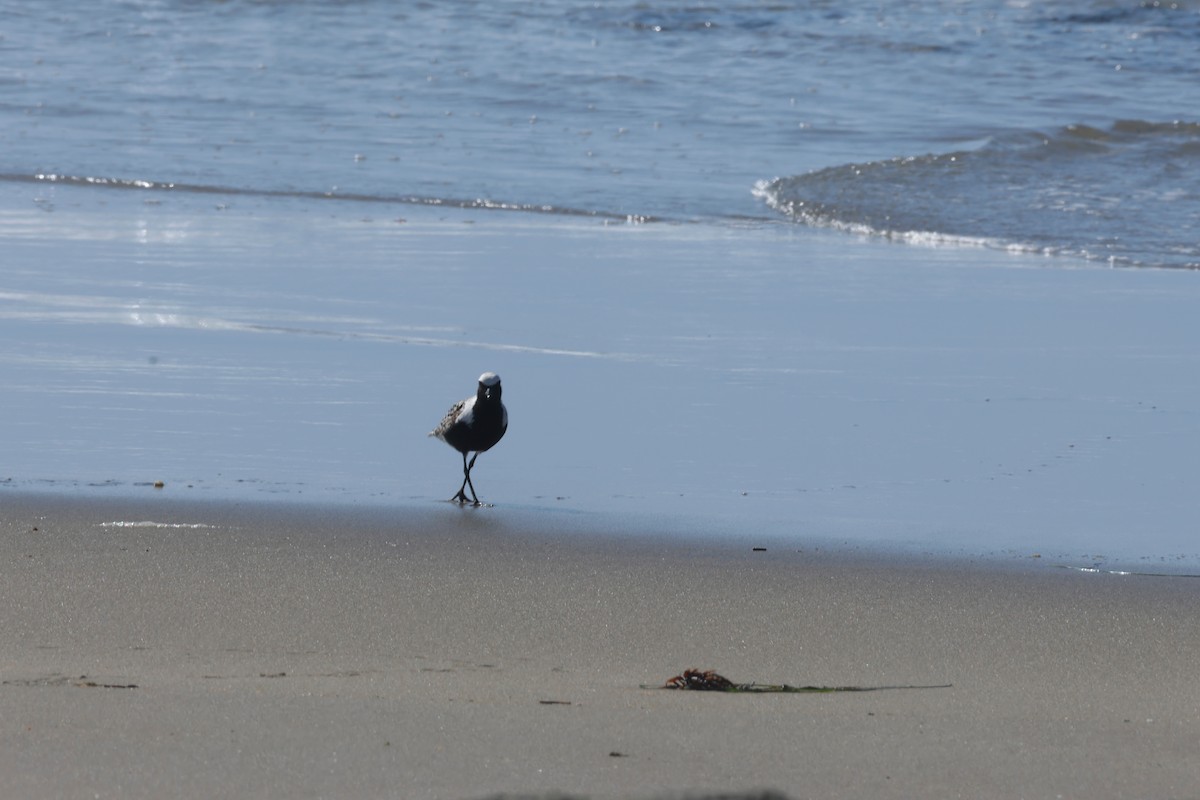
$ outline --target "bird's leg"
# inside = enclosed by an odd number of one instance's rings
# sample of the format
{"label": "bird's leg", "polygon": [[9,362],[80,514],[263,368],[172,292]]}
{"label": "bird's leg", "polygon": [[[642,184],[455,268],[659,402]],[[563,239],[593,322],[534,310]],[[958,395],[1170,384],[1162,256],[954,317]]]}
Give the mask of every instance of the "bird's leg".
{"label": "bird's leg", "polygon": [[[468,484],[469,478],[469,467],[467,463],[467,451],[462,452],[464,468],[464,481],[457,494],[449,500],[456,501],[464,505],[468,500],[464,491]],[[472,466],[475,461],[472,458]],[[472,492],[474,495],[474,490],[472,485]],[[479,504],[476,498],[476,504]]]}
{"label": "bird's leg", "polygon": [[[482,505],[477,496],[470,478],[470,472],[479,454],[477,451],[466,467],[466,474],[465,483],[471,488],[474,506],[478,506]],[[465,461],[465,452],[464,454],[464,463]],[[465,495],[463,500],[465,503]]]}

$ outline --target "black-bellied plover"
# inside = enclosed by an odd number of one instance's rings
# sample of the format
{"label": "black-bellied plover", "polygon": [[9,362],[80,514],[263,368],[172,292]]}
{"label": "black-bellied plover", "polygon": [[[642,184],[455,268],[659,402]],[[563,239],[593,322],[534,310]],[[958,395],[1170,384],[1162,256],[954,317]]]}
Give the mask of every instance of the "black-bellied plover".
{"label": "black-bellied plover", "polygon": [[[451,500],[464,504],[469,502],[464,490],[469,486],[472,494],[471,501],[476,507],[482,505],[477,496],[470,478],[470,473],[479,454],[493,447],[505,434],[508,423],[507,411],[501,400],[501,385],[499,375],[487,371],[480,376],[476,395],[456,403],[447,413],[441,422],[429,435],[437,437],[463,454],[464,481],[458,492]],[[468,453],[473,451],[474,455],[467,461]]]}

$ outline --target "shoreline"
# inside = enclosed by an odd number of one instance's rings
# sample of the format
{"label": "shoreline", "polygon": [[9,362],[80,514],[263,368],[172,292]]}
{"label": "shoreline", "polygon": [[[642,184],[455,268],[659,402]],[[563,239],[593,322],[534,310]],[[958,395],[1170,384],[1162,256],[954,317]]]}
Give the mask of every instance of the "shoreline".
{"label": "shoreline", "polygon": [[853,527],[845,531],[821,528],[820,520],[797,520],[794,525],[744,526],[728,515],[682,514],[675,508],[652,514],[643,508],[600,511],[591,505],[575,506],[566,498],[535,498],[533,502],[496,502],[477,509],[434,498],[401,495],[365,497],[271,493],[206,494],[204,489],[156,488],[152,482],[108,483],[61,481],[55,486],[0,485],[0,508],[23,508],[32,514],[40,504],[60,510],[77,509],[94,517],[97,510],[108,508],[115,514],[166,512],[176,521],[186,517],[226,519],[241,517],[258,521],[310,520],[315,518],[339,518],[358,529],[385,529],[396,520],[442,528],[460,515],[477,515],[482,525],[565,541],[585,541],[599,548],[612,541],[686,550],[701,545],[726,554],[759,551],[872,563],[994,570],[1056,571],[1179,579],[1200,578],[1196,555],[1086,552],[1066,549],[1058,542],[1039,548],[1022,541],[981,543],[916,534],[906,536],[892,531],[873,537]]}
{"label": "shoreline", "polygon": [[[10,796],[379,796],[482,798],[505,793],[581,797],[657,797],[774,790],[785,797],[1038,796],[1094,797],[1177,796],[1196,784],[1200,699],[1190,668],[1200,654],[1200,584],[1192,581],[876,557],[632,536],[506,522],[501,509],[449,514],[250,504],[4,497],[0,526],[2,629],[0,793]],[[714,669],[737,682],[873,686],[954,684],[947,690],[748,696],[642,690],[689,668]]]}

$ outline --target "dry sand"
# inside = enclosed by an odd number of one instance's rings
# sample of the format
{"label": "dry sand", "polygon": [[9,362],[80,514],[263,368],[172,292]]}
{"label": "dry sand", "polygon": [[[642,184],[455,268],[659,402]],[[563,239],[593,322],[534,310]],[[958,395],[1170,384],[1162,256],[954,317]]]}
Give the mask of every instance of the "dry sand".
{"label": "dry sand", "polygon": [[[1196,797],[1200,793],[1200,579],[1076,574],[1035,561],[966,563],[790,548],[613,531],[597,518],[489,507],[371,510],[183,503],[162,492],[149,500],[70,499],[5,492],[0,498],[0,797],[325,797],[482,798],[500,795],[607,797],[745,796],[770,791],[789,798]],[[735,695],[641,689],[690,667],[713,668],[737,681],[837,685],[954,684],[951,688],[803,695]]]}

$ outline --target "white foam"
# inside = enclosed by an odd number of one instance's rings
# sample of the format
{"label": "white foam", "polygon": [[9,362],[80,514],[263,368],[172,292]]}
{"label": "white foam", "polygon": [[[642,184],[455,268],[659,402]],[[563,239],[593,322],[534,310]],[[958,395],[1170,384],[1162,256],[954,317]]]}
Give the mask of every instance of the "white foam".
{"label": "white foam", "polygon": [[165,523],[146,520],[147,521],[114,521],[101,523],[99,527],[106,528],[148,528],[171,529],[204,529],[215,528],[216,526],[200,523]]}

